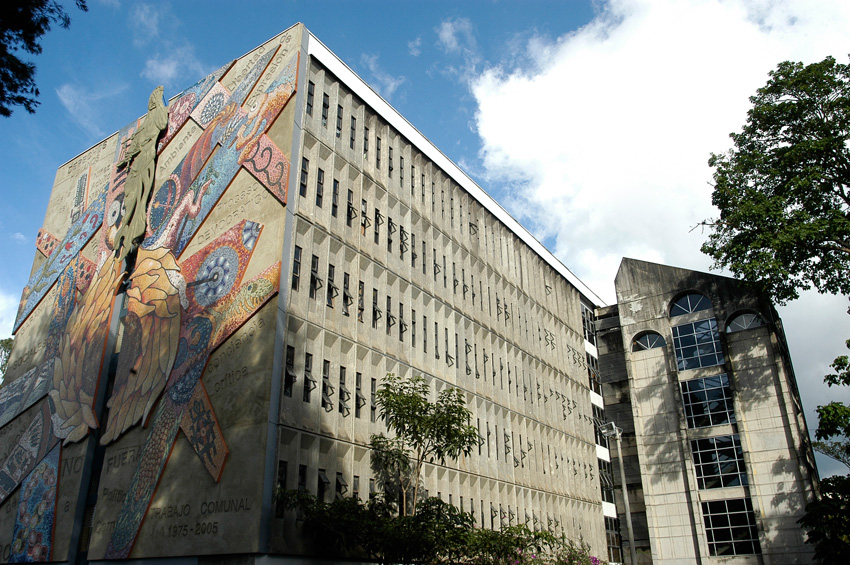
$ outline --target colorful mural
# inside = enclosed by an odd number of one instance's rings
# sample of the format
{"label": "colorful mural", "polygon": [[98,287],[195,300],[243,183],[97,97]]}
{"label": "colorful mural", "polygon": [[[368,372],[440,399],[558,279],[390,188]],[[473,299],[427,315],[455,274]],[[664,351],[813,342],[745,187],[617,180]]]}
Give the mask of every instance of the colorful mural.
{"label": "colorful mural", "polygon": [[[63,238],[41,229],[35,245],[45,258],[24,289],[13,331],[18,332],[53,289],[42,361],[0,391],[0,429],[22,417],[26,423],[0,463],[0,505],[21,488],[9,561],[51,560],[62,447],[88,438],[91,430],[98,430],[100,444],[108,446],[139,424],[148,428],[104,557],[129,557],[180,429],[214,482],[220,481],[228,455],[226,439],[202,379],[209,356],[279,291],[280,261],[252,266],[253,277],[244,280],[264,227],[252,218],[241,218],[199,250],[184,252],[242,167],[281,204],[285,205],[290,163],[267,133],[295,91],[299,56],[293,53],[280,68],[270,65],[280,48],[262,51],[240,74],[232,94],[220,81],[233,66],[232,62],[178,95],[166,110],[161,87],[151,95],[148,116],[119,131],[110,170],[96,169],[109,182],[77,217]],[[98,421],[98,393],[109,389],[105,422]],[[111,375],[106,362],[109,343],[115,343],[118,353]],[[85,206],[93,167],[87,167],[84,196],[75,205]],[[153,175],[167,153],[164,175]],[[180,133],[190,122],[200,134]],[[103,378],[112,380],[109,388],[99,386]],[[169,142],[182,139],[174,150]],[[250,94],[252,104],[242,107]],[[262,89],[256,86],[265,75]]]}

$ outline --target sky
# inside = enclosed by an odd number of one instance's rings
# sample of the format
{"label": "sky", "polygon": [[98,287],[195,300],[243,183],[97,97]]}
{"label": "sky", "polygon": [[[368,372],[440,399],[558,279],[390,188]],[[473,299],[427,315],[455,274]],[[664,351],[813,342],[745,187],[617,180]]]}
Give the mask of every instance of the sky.
{"label": "sky", "polygon": [[[35,58],[41,105],[33,116],[20,109],[0,124],[0,338],[9,336],[20,294],[30,275],[36,235],[42,224],[57,167],[145,113],[148,95],[158,85],[164,85],[166,99],[295,23],[301,22],[510,212],[607,303],[614,303],[613,281],[622,256],[707,271],[712,261],[698,250],[708,235],[697,225],[718,214],[711,204],[711,172],[708,157],[731,148],[730,134],[743,126],[751,97],[781,60],[816,62],[830,55],[845,63],[850,49],[850,3],[845,0],[758,0],[428,1],[254,1],[178,0],[171,1],[89,0],[87,14],[65,1],[72,22],[69,29],[54,28],[43,40],[43,53]],[[821,381],[850,334],[847,298],[809,293],[780,308],[810,429],[817,429],[815,407],[833,400],[850,401],[850,389],[829,388]],[[818,455],[821,477],[848,471],[840,464]]]}

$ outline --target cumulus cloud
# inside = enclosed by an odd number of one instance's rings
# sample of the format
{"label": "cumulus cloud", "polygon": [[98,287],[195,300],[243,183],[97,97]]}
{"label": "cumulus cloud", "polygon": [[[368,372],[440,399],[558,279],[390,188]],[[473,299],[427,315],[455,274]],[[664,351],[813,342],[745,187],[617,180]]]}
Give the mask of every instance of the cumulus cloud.
{"label": "cumulus cloud", "polygon": [[141,76],[155,83],[167,86],[174,86],[185,81],[185,76],[203,76],[209,71],[196,57],[192,46],[187,44],[182,46],[169,49],[147,60]]}
{"label": "cumulus cloud", "polygon": [[11,239],[16,242],[21,243],[26,243],[28,239],[25,235],[19,232],[15,232],[10,235]]}
{"label": "cumulus cloud", "polygon": [[110,88],[102,87],[93,90],[82,86],[66,83],[61,86],[55,91],[62,105],[70,115],[71,119],[91,136],[97,138],[105,136],[106,132],[100,125],[100,107],[104,101],[121,93],[128,88],[126,84],[115,85]]}
{"label": "cumulus cloud", "polygon": [[[844,2],[758,1],[611,0],[602,4],[596,18],[584,27],[556,39],[533,36],[525,42],[525,55],[475,73],[467,83],[477,102],[476,128],[481,140],[482,176],[514,215],[521,219],[556,255],[604,298],[613,303],[613,279],[622,256],[705,270],[711,261],[698,251],[707,235],[692,227],[718,213],[711,205],[711,171],[706,163],[711,152],[721,152],[732,146],[728,134],[744,125],[750,96],[767,81],[767,73],[783,60],[818,61],[831,54],[843,60],[846,55],[846,30],[850,25],[850,5]],[[832,339],[831,327],[815,321],[834,313],[835,303],[807,298],[798,302],[812,308],[799,324],[788,324],[788,333],[802,383],[819,384],[832,358],[841,353],[843,338]],[[454,19],[438,28],[439,45],[448,54],[456,54],[470,44],[471,27]],[[844,306],[839,306],[835,317],[850,328]],[[810,349],[814,340],[832,344],[829,349]],[[809,411],[809,420],[814,428],[816,420]]]}
{"label": "cumulus cloud", "polygon": [[411,55],[415,57],[420,55],[421,51],[422,37],[421,39],[421,35],[414,40],[408,42],[408,50]]}
{"label": "cumulus cloud", "polygon": [[140,47],[145,45],[157,39],[160,33],[160,21],[162,18],[164,6],[156,6],[146,3],[140,3],[133,6],[130,12],[131,29],[133,34],[133,42],[135,46]]}
{"label": "cumulus cloud", "polygon": [[363,54],[361,57],[361,64],[370,72],[370,79],[366,81],[374,86],[379,95],[389,101],[395,92],[407,79],[403,76],[393,76],[381,68],[378,62],[378,56],[371,54]]}

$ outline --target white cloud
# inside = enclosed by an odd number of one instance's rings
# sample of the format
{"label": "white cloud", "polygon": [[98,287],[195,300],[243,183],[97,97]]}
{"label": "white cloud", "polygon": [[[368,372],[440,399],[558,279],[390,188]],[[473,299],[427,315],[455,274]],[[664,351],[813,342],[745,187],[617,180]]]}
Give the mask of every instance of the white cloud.
{"label": "white cloud", "polygon": [[375,87],[377,92],[385,99],[389,101],[397,89],[405,82],[406,78],[403,76],[394,77],[382,69],[379,65],[377,55],[363,54],[361,57],[361,64],[365,66],[370,73],[371,80],[366,80]]}
{"label": "white cloud", "polygon": [[26,243],[28,239],[25,235],[19,232],[15,232],[10,235],[11,239],[16,242],[21,243]]}
{"label": "white cloud", "polygon": [[184,45],[172,47],[147,60],[141,76],[155,83],[173,87],[183,85],[186,81],[186,77],[201,77],[210,72],[197,58],[193,47],[189,43]]}
{"label": "white cloud", "polygon": [[[729,134],[744,125],[751,95],[767,81],[767,73],[783,60],[819,61],[829,54],[845,60],[850,4],[841,1],[812,3],[801,0],[748,2],[744,0],[612,0],[602,5],[597,17],[584,27],[554,40],[536,36],[525,42],[526,55],[473,74],[468,84],[478,104],[476,124],[482,143],[481,156],[485,180],[506,192],[502,200],[568,266],[606,300],[613,302],[613,278],[623,256],[707,271],[711,261],[698,251],[707,235],[692,227],[717,213],[711,205],[709,154],[730,148]],[[806,303],[808,312],[786,327],[802,389],[818,388],[832,358],[842,353],[843,339],[850,336],[850,317],[834,301],[807,297],[787,310],[791,314]],[[459,53],[471,36],[471,27],[455,20],[438,28],[439,45],[449,54]],[[821,319],[845,326],[841,337]],[[816,421],[809,411],[809,423],[816,428]]]}
{"label": "white cloud", "polygon": [[421,35],[414,40],[408,42],[408,50],[411,55],[415,57],[420,55],[421,51],[421,46],[422,40]]}
{"label": "white cloud", "polygon": [[442,72],[450,76],[458,76],[464,78],[471,78],[481,60],[472,22],[465,18],[451,18],[441,22],[435,30],[437,37],[437,46],[448,55],[461,57],[461,65],[446,64]]}
{"label": "white cloud", "polygon": [[140,47],[148,44],[158,38],[160,34],[160,24],[163,14],[163,7],[144,3],[135,4],[130,13],[131,28],[133,35],[133,42],[136,47]]}
{"label": "white cloud", "polygon": [[104,136],[106,132],[100,125],[100,106],[104,103],[103,101],[119,94],[128,88],[126,84],[115,85],[111,88],[101,88],[93,90],[66,82],[55,91],[62,105],[69,112],[71,119],[93,137],[99,138]]}
{"label": "white cloud", "polygon": [[9,293],[4,289],[0,288],[0,339],[4,339],[12,335],[11,334],[20,300],[20,298]]}

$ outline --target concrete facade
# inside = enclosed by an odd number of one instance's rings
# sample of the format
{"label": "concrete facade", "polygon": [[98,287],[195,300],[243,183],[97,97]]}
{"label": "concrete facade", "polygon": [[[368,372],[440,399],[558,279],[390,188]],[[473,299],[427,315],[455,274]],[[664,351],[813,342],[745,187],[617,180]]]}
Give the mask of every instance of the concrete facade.
{"label": "concrete facade", "polygon": [[496,528],[523,523],[583,540],[601,557],[617,547],[607,447],[596,429],[603,418],[592,313],[601,301],[497,204],[299,23],[169,100],[168,126],[160,136],[145,238],[125,264],[114,259],[125,206],[124,179],[134,171],[120,166],[145,116],[59,168],[15,328],[16,340],[0,401],[0,540],[3,560],[114,561],[125,559],[196,561],[259,560],[303,554],[296,515],[276,512],[274,490],[303,487],[323,496],[367,496],[373,485],[367,446],[370,434],[386,429],[376,416],[373,395],[386,373],[425,375],[435,394],[449,386],[463,389],[483,442],[475,454],[444,466],[428,464],[423,473],[427,492],[474,514],[477,526]]}
{"label": "concrete facade", "polygon": [[603,378],[608,416],[624,429],[624,460],[639,563],[810,563],[814,554],[797,522],[816,489],[817,472],[781,322],[771,304],[733,279],[624,258],[616,279],[617,305],[598,309],[600,368]]}

